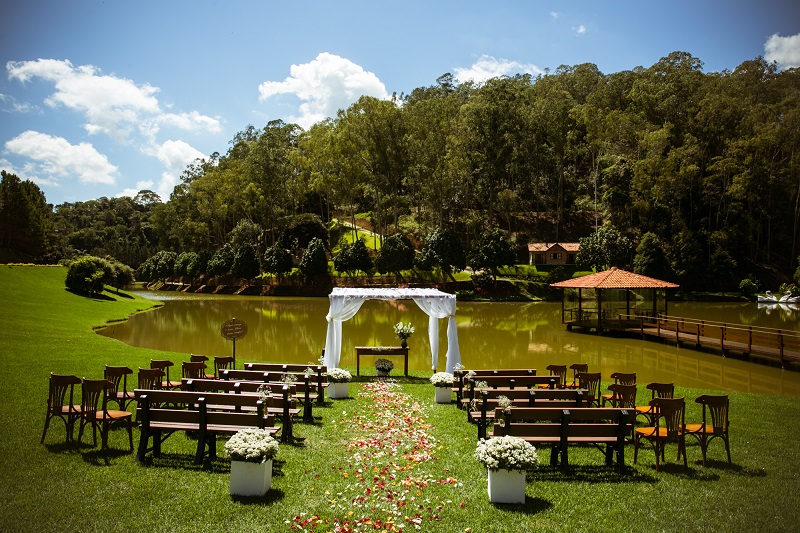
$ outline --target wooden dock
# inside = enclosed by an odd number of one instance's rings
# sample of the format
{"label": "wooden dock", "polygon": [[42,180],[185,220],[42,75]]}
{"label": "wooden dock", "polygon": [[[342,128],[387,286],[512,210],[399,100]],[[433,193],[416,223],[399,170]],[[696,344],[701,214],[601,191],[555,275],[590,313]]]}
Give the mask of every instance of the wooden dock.
{"label": "wooden dock", "polygon": [[663,339],[676,342],[680,346],[692,346],[698,348],[719,349],[724,355],[732,351],[741,353],[746,356],[755,355],[779,362],[782,368],[787,368],[789,363],[800,363],[800,335],[797,331],[776,329],[663,315],[658,317],[631,315],[619,315],[617,319],[603,319],[602,328],[641,336],[644,339]]}

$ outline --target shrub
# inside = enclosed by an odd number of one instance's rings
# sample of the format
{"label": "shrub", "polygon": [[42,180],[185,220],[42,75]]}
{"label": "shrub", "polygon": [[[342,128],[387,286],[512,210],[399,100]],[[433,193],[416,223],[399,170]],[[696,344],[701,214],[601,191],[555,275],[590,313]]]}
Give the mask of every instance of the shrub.
{"label": "shrub", "polygon": [[67,288],[73,291],[90,295],[97,293],[102,292],[104,283],[107,282],[111,283],[113,279],[112,268],[111,264],[104,259],[98,257],[86,255],[78,258],[71,262],[69,266],[65,282]]}
{"label": "shrub", "polygon": [[757,284],[750,278],[747,278],[742,280],[739,284],[739,292],[744,296],[748,298],[752,298],[758,290]]}

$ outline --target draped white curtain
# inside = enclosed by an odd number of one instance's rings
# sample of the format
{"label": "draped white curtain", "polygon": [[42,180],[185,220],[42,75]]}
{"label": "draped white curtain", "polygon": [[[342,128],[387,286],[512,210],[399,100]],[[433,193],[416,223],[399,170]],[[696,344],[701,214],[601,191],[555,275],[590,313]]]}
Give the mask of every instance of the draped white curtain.
{"label": "draped white curtain", "polygon": [[324,360],[324,364],[330,368],[338,367],[341,354],[342,322],[353,317],[366,299],[381,299],[385,300],[412,299],[429,317],[429,338],[432,368],[435,372],[438,363],[439,342],[438,337],[438,319],[448,318],[447,338],[448,342],[445,370],[452,373],[455,365],[461,361],[457,333],[457,327],[455,318],[456,304],[456,296],[433,289],[362,289],[334,288],[329,296],[330,309],[326,318],[328,322]]}

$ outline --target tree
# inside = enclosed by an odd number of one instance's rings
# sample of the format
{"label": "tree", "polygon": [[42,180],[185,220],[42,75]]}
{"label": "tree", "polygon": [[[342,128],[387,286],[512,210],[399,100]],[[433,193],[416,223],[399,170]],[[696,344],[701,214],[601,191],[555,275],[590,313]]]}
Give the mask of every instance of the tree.
{"label": "tree", "polygon": [[420,265],[427,270],[437,267],[441,270],[443,276],[447,275],[454,281],[453,271],[457,272],[466,268],[466,258],[465,253],[457,234],[453,230],[440,228],[429,233],[425,240],[420,261]]}
{"label": "tree", "polygon": [[236,251],[230,271],[233,276],[244,280],[249,281],[257,277],[260,273],[260,265],[258,255],[254,246],[250,244],[244,244]]}
{"label": "tree", "polygon": [[660,279],[669,279],[673,274],[671,270],[669,261],[667,257],[661,242],[654,233],[648,232],[642,238],[636,249],[636,255],[634,259],[634,272],[640,274]]}
{"label": "tree", "polygon": [[487,269],[492,273],[493,280],[496,284],[497,270],[500,267],[514,264],[516,258],[512,246],[505,233],[498,229],[491,229],[481,234],[473,246],[470,263],[474,270]]}
{"label": "tree", "polygon": [[629,239],[623,235],[610,223],[606,223],[590,236],[579,239],[580,248],[576,260],[577,268],[587,268],[601,270],[614,266],[625,267],[628,263],[632,249]]}
{"label": "tree", "polygon": [[367,274],[373,270],[373,262],[363,241],[360,239],[351,244],[346,244],[342,246],[340,251],[334,259],[333,263],[336,271],[345,272],[353,279],[358,271],[360,270]]}
{"label": "tree", "polygon": [[798,265],[797,269],[796,269],[793,277],[795,282],[799,287],[800,285],[800,257],[798,257]]}
{"label": "tree", "polygon": [[234,260],[235,254],[230,244],[226,243],[217,250],[209,260],[207,268],[208,273],[210,277],[223,276],[229,274]]}
{"label": "tree", "polygon": [[409,239],[404,234],[396,233],[386,238],[376,256],[374,262],[376,271],[380,273],[393,273],[396,278],[401,278],[400,272],[403,270],[408,270],[412,269],[414,265],[415,251]]}
{"label": "tree", "polygon": [[324,245],[321,239],[317,238],[313,238],[309,244],[302,257],[299,268],[302,273],[311,278],[320,278],[328,275],[328,263]]}
{"label": "tree", "polygon": [[103,286],[104,282],[109,282],[113,279],[112,272],[112,267],[109,262],[102,258],[86,255],[88,256],[82,256],[70,262],[65,282],[67,289],[75,292],[82,293],[92,296],[103,291]]}
{"label": "tree", "polygon": [[174,273],[176,276],[187,277],[194,277],[190,271],[190,267],[197,262],[198,253],[192,252],[183,252],[177,256],[174,266]]}
{"label": "tree", "polygon": [[265,251],[262,261],[263,270],[266,273],[277,276],[279,280],[285,274],[291,271],[292,267],[292,255],[278,243],[276,243]]}
{"label": "tree", "polygon": [[28,180],[23,181],[14,174],[8,173],[2,170],[0,174],[0,248],[7,248],[22,254],[27,258],[39,260],[48,252],[49,240],[52,231],[50,220],[52,213],[52,207],[47,203],[44,195],[36,184]]}

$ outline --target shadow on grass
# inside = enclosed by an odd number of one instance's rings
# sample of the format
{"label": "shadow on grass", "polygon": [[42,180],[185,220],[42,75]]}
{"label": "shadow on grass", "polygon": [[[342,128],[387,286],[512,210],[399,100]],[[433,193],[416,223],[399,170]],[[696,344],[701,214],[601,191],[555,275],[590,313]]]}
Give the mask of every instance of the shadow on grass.
{"label": "shadow on grass", "polygon": [[245,505],[270,505],[284,499],[285,495],[281,489],[270,488],[266,495],[253,497],[239,496],[231,496],[232,501]]}
{"label": "shadow on grass", "polygon": [[525,504],[499,503],[492,503],[492,505],[498,509],[519,512],[530,515],[537,514],[546,511],[552,507],[552,503],[546,500],[539,498],[533,498],[526,495]]}
{"label": "shadow on grass", "polygon": [[570,465],[565,473],[560,466],[541,466],[528,476],[528,480],[551,482],[568,483],[582,482],[587,483],[653,483],[657,481],[656,477],[626,465],[622,473],[618,473],[615,467],[603,465]]}
{"label": "shadow on grass", "polygon": [[[135,453],[126,449],[107,448],[104,453],[99,447],[92,447],[94,446],[84,444],[78,450],[81,454],[84,461],[85,462],[94,466],[110,466],[112,459],[131,455]],[[83,450],[85,448],[88,450]]]}

